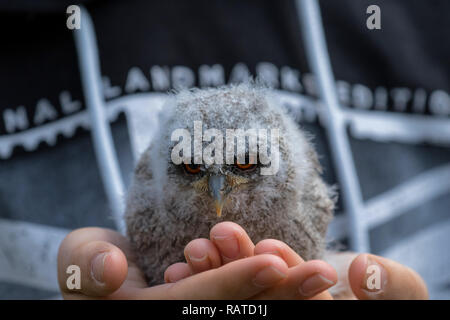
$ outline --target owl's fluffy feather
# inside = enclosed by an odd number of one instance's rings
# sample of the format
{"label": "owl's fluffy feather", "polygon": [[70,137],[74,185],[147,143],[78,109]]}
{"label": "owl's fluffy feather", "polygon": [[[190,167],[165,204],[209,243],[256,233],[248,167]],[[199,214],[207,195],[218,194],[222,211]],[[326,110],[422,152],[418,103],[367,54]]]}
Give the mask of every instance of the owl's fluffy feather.
{"label": "owl's fluffy feather", "polygon": [[[233,221],[242,226],[255,243],[263,239],[272,238],[284,241],[305,259],[319,258],[323,252],[326,232],[334,207],[334,194],[320,177],[321,169],[315,152],[309,140],[294,121],[287,115],[272,96],[271,91],[252,84],[242,84],[212,89],[182,91],[174,95],[164,109],[161,128],[151,144],[141,157],[135,169],[133,181],[127,196],[126,220],[128,236],[137,253],[138,261],[150,284],[163,283],[163,272],[170,264],[184,260],[183,249],[188,242],[199,237],[208,237],[211,227],[221,221]],[[227,129],[280,128],[280,166],[277,174],[270,176],[255,175],[249,184],[229,195],[221,219],[216,216],[212,199],[206,194],[200,193],[191,186],[197,177],[189,176],[171,162],[169,153],[175,142],[171,142],[171,133],[178,128],[193,129],[193,122],[201,120],[207,128]]]}

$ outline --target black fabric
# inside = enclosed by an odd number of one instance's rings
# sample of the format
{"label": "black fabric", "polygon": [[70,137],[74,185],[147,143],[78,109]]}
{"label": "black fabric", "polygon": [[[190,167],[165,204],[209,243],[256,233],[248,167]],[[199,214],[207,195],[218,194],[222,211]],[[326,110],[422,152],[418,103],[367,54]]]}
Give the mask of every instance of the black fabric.
{"label": "black fabric", "polygon": [[[217,65],[224,70],[224,82],[228,83],[238,63],[245,65],[253,76],[257,76],[262,67],[275,70],[276,79],[270,83],[275,89],[315,98],[317,93],[307,80],[310,73],[294,1],[229,0],[225,1],[168,1],[83,1],[92,17],[97,37],[102,75],[106,76],[110,91],[105,100],[134,95],[142,91],[127,92],[127,78],[132,68],[142,72],[151,87],[141,92],[165,92],[174,88],[173,73],[178,66],[186,67],[194,79],[193,86],[200,86],[200,68]],[[329,53],[336,80],[348,83],[350,92],[341,102],[348,107],[368,112],[382,111],[388,117],[392,115],[426,116],[432,119],[450,119],[450,41],[450,2],[445,0],[403,0],[379,1],[325,0],[320,2]],[[85,110],[75,47],[72,32],[66,28],[66,1],[12,1],[0,4],[0,89],[0,138],[13,139],[14,134],[27,133],[33,137],[37,135],[34,130],[56,123]],[[11,155],[0,158],[0,218],[20,220],[70,229],[92,225],[114,227],[98,171],[89,130],[77,127],[74,133],[58,133],[53,147],[42,141],[37,149],[30,151],[20,142],[14,147]],[[423,172],[450,162],[450,150],[447,145],[427,140],[412,143],[355,137],[348,131],[364,199],[368,200]],[[426,228],[449,220],[449,193],[432,202],[421,204],[412,214],[377,227],[371,234],[374,252],[381,252],[397,242]],[[124,179],[128,183],[133,164],[125,117],[121,117],[111,125]],[[328,183],[338,183],[324,129],[316,121],[303,121],[299,124],[315,136],[314,140],[325,168],[324,176]],[[381,8],[382,30],[367,30],[366,25],[366,7],[375,3]],[[168,73],[171,81],[168,87],[156,86],[151,71],[153,67]],[[298,71],[299,88],[283,82],[282,74],[287,68]],[[26,123],[21,126],[5,118],[27,111]],[[49,114],[37,115],[42,104],[50,105]],[[381,92],[387,95],[386,102],[377,95]],[[339,202],[338,211],[344,210]]]}

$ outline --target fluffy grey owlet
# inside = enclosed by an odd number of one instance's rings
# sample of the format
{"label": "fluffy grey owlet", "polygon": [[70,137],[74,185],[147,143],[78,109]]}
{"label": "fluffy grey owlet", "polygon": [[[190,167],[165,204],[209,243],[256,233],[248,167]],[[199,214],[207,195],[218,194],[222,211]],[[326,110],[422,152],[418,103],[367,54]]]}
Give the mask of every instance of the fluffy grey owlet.
{"label": "fluffy grey owlet", "polygon": [[[326,230],[331,219],[334,206],[334,194],[320,177],[321,170],[315,151],[304,133],[272,96],[271,91],[251,84],[243,84],[212,89],[184,90],[172,96],[163,110],[158,132],[136,166],[132,184],[128,192],[126,214],[127,234],[137,254],[138,261],[150,284],[162,283],[164,270],[171,264],[184,261],[183,250],[187,243],[196,238],[208,238],[210,229],[220,221],[232,221],[242,226],[254,242],[269,238],[282,240],[306,260],[320,258],[324,251]],[[278,155],[278,168],[275,174],[260,174],[272,164],[261,163],[260,153],[254,154],[250,149],[250,137],[245,142],[245,151],[236,151],[235,158],[227,160],[226,138],[228,129],[256,130],[267,129],[267,139],[265,145],[258,136],[257,143],[258,151],[263,148],[273,148],[266,153]],[[172,151],[180,142],[176,129],[185,129],[191,134],[191,140],[185,137],[187,145],[195,145],[195,123],[200,123],[203,135],[200,145],[200,155],[193,146],[191,154],[187,155],[182,152],[183,157],[192,156],[190,163],[174,163]],[[211,151],[211,143],[219,141],[218,136],[210,137],[205,135],[207,129],[214,129],[223,134],[223,164],[209,162],[195,163],[195,157]],[[278,154],[270,139],[270,133],[279,130]],[[221,155],[216,143],[216,149],[210,156]]]}

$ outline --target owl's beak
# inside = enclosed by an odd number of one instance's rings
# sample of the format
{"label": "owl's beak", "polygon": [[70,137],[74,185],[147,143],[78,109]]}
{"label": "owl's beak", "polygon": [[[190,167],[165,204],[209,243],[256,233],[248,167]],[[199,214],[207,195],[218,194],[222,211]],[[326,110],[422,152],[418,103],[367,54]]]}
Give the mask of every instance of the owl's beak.
{"label": "owl's beak", "polygon": [[226,196],[226,180],[225,176],[221,175],[211,175],[208,180],[208,184],[210,193],[214,201],[216,209],[216,213],[218,217],[221,217],[222,211]]}
{"label": "owl's beak", "polygon": [[221,217],[223,205],[223,202],[217,201],[219,200],[215,200],[215,204],[217,217]]}

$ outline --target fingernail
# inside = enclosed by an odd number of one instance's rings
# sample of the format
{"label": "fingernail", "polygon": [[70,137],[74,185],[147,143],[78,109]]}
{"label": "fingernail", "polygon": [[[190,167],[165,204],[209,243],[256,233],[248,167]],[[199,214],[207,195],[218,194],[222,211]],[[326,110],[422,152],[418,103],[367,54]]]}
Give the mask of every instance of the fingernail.
{"label": "fingernail", "polygon": [[336,283],[326,278],[320,274],[315,274],[309,277],[300,285],[299,290],[302,296],[308,297],[313,296],[330,287],[334,285]]}
{"label": "fingernail", "polygon": [[239,255],[240,250],[239,245],[238,239],[233,235],[228,235],[220,236],[222,235],[217,235],[213,237],[215,243],[219,248],[221,252],[222,256],[226,260],[232,260],[236,259]]}
{"label": "fingernail", "polygon": [[363,278],[363,282],[361,285],[362,290],[366,293],[369,297],[378,295],[383,292],[387,282],[387,274],[383,266],[374,259],[367,255],[365,257],[366,272]]}
{"label": "fingernail", "polygon": [[204,255],[200,257],[195,255],[196,254],[191,253],[188,253],[189,260],[195,262],[202,262],[206,260],[208,256],[207,254]]}
{"label": "fingernail", "polygon": [[101,253],[94,257],[92,261],[91,270],[91,275],[93,279],[100,283],[104,282],[103,276],[104,268],[104,264],[106,259],[108,255],[108,253]]}
{"label": "fingernail", "polygon": [[279,270],[273,266],[268,266],[258,272],[253,281],[254,284],[259,287],[269,287],[283,279],[287,277],[287,274],[284,273]]}
{"label": "fingernail", "polygon": [[268,254],[275,255],[281,258],[283,258],[280,252],[276,251],[268,251],[266,252],[261,253],[264,254]]}

